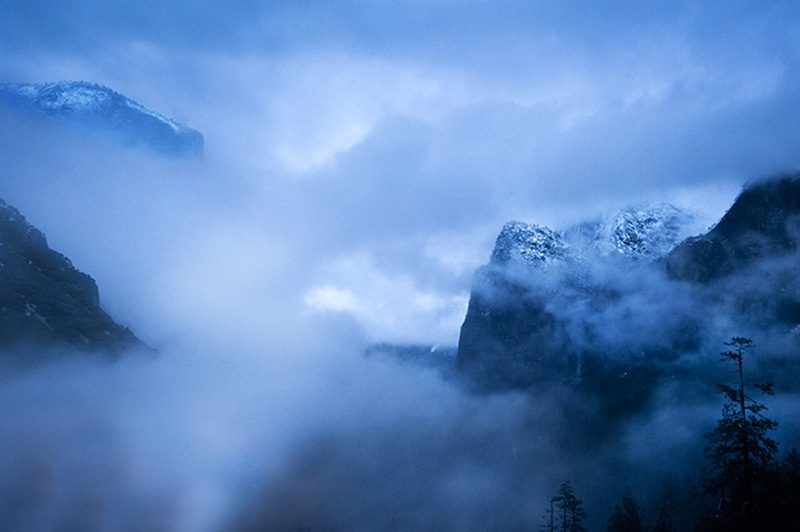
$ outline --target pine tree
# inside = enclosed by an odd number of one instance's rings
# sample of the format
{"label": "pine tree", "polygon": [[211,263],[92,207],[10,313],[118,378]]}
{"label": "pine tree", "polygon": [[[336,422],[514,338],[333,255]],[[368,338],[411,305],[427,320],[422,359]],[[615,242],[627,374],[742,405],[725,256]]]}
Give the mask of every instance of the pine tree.
{"label": "pine tree", "polygon": [[555,507],[553,505],[561,499],[557,496],[552,496],[549,503],[549,508],[546,512],[544,516],[545,521],[541,528],[541,531],[546,532],[556,532],[557,528],[557,523]]}
{"label": "pine tree", "polygon": [[583,523],[586,516],[582,501],[576,497],[570,482],[565,482],[560,487],[557,495],[551,497],[549,510],[544,516],[545,522],[541,529],[548,532],[585,532],[586,529]]}
{"label": "pine tree", "polygon": [[735,337],[725,344],[734,349],[720,353],[723,361],[735,362],[737,379],[734,383],[718,385],[725,398],[722,417],[713,431],[705,435],[709,443],[703,453],[711,462],[711,474],[705,481],[703,487],[707,493],[720,495],[720,502],[711,519],[725,530],[753,530],[759,495],[757,488],[775,467],[773,456],[777,451],[777,443],[767,436],[768,431],[776,429],[778,424],[762,414],[768,408],[747,393],[754,388],[767,395],[773,395],[772,383],[749,384],[745,381],[743,363],[745,351],[753,347],[753,342],[747,338]]}
{"label": "pine tree", "polygon": [[608,520],[606,527],[607,532],[647,532],[648,528],[644,521],[641,509],[629,493],[622,498],[622,507],[617,504]]}
{"label": "pine tree", "polygon": [[559,489],[559,495],[560,500],[556,502],[556,506],[561,512],[562,521],[561,532],[585,532],[586,528],[582,525],[585,518],[585,511],[583,508],[583,502],[574,495],[573,489],[570,483],[566,482]]}

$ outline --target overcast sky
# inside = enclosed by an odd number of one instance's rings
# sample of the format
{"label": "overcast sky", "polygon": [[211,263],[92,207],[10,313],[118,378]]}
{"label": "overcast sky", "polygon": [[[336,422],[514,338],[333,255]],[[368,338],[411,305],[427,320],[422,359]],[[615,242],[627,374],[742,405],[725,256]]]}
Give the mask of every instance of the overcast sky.
{"label": "overcast sky", "polygon": [[[235,317],[223,322],[257,323],[281,304],[293,319],[317,314],[343,320],[367,340],[456,343],[474,268],[488,260],[493,240],[504,222],[513,219],[561,227],[582,218],[629,204],[664,199],[701,209],[710,222],[720,215],[746,180],[800,167],[800,6],[795,2],[624,2],[436,0],[416,1],[103,1],[6,0],[0,10],[0,79],[7,81],[87,80],[104,84],[149,107],[203,132],[207,154],[202,164],[114,163],[82,154],[41,157],[17,148],[3,157],[7,183],[0,195],[15,204],[80,266],[98,279],[105,304],[151,341],[163,340],[145,303],[157,298],[166,318],[193,323],[210,312]],[[71,151],[59,142],[44,151]]]}

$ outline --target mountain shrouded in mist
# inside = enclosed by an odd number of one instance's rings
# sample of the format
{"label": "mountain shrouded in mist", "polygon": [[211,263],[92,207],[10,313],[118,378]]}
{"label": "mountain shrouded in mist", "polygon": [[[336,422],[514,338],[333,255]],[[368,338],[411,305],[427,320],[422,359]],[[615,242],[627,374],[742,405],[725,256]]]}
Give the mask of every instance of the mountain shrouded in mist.
{"label": "mountain shrouded in mist", "polygon": [[101,307],[97,285],[90,276],[75,269],[68,258],[49,248],[44,234],[34,227],[13,207],[0,200],[0,348],[24,345],[33,348],[68,348],[84,351],[118,353],[126,349],[143,346],[130,330],[117,324]]}
{"label": "mountain shrouded in mist", "polygon": [[30,83],[0,84],[0,105],[20,114],[48,120],[68,127],[105,135],[124,146],[143,146],[163,155],[175,157],[201,157],[203,153],[203,137],[201,133],[149,109],[105,86],[83,81],[60,81],[62,82],[35,84]]}
{"label": "mountain shrouded in mist", "polygon": [[[684,239],[692,229],[692,215],[669,205],[623,211],[604,221],[583,223],[562,233],[517,222],[506,225],[498,238],[489,264],[478,271],[460,338],[457,363],[461,370],[487,389],[525,388],[548,383],[570,383],[604,397],[616,394],[643,402],[655,380],[687,373],[687,359],[698,373],[711,357],[692,357],[715,352],[720,340],[732,331],[750,331],[764,337],[764,359],[785,358],[785,345],[795,342],[795,329],[800,323],[800,291],[796,253],[800,236],[800,175],[767,180],[747,186],[723,218],[705,235]],[[629,408],[637,402],[625,401]]]}
{"label": "mountain shrouded in mist", "polygon": [[[715,387],[730,382],[730,368],[717,356],[734,335],[754,340],[745,360],[746,382],[774,381],[775,397],[764,397],[781,461],[800,440],[800,326],[795,179],[756,183],[731,207],[746,181],[800,168],[800,1],[652,2],[337,2],[6,0],[0,11],[0,196],[47,237],[47,246],[69,257],[75,268],[31,242],[8,251],[17,281],[2,280],[5,339],[22,331],[51,348],[0,344],[0,530],[42,531],[409,530],[465,531],[558,529],[556,497],[566,485],[585,505],[587,531],[601,531],[627,492],[640,506],[652,531],[662,507],[673,515],[676,531],[691,531],[706,508],[721,508],[719,496],[697,496],[707,441],[724,404]],[[158,350],[159,356],[118,355],[104,348],[82,355],[84,340],[116,334],[99,310]],[[773,491],[800,508],[793,486]],[[33,353],[49,363],[13,365]],[[761,526],[772,532],[796,532],[800,526]]]}

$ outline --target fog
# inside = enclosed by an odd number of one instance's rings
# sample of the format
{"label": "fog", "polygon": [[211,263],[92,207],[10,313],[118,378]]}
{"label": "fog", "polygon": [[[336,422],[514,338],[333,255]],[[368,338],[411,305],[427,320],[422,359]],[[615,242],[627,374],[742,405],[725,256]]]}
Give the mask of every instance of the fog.
{"label": "fog", "polygon": [[[490,256],[495,237],[507,220],[518,219],[559,228],[626,206],[656,200],[689,206],[706,227],[721,217],[746,180],[798,168],[798,7],[792,2],[697,7],[694,3],[614,5],[604,9],[562,2],[406,2],[237,2],[206,6],[191,2],[11,2],[0,8],[0,81],[36,82],[77,79],[100,83],[204,133],[206,154],[202,160],[173,160],[116,145],[108,139],[6,114],[0,116],[0,196],[46,235],[49,244],[98,282],[103,309],[159,353],[132,353],[113,364],[98,357],[64,357],[50,365],[5,371],[0,378],[0,528],[28,530],[244,530],[513,529],[540,525],[546,503],[561,483],[571,479],[597,529],[627,488],[637,492],[649,511],[681,498],[688,482],[674,470],[696,471],[702,461],[702,436],[719,416],[719,401],[673,382],[652,391],[652,405],[610,429],[611,440],[587,438],[569,419],[588,419],[599,406],[559,386],[542,396],[513,392],[483,396],[434,370],[362,353],[373,342],[455,346],[476,271]],[[787,429],[778,439],[795,442],[795,398],[785,394],[770,411]],[[648,303],[632,296],[612,310],[644,317]],[[652,278],[631,277],[629,294]],[[710,348],[737,331],[706,339]],[[620,323],[609,313],[594,318],[603,323]],[[616,340],[631,328],[605,331]],[[669,323],[671,308],[653,311]],[[657,334],[644,318],[640,332]]]}

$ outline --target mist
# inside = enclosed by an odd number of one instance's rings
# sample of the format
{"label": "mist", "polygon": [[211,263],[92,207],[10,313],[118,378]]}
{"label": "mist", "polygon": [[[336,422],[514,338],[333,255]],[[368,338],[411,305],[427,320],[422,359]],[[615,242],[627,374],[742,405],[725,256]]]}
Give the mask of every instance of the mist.
{"label": "mist", "polygon": [[[48,244],[97,281],[103,308],[158,353],[130,353],[117,361],[65,353],[41,367],[3,368],[0,374],[0,528],[103,530],[474,530],[538,527],[550,496],[568,479],[585,502],[592,529],[599,529],[625,490],[633,490],[650,513],[664,504],[684,505],[689,473],[702,465],[703,432],[710,430],[721,409],[712,383],[659,381],[629,415],[612,420],[601,417],[603,405],[559,385],[540,393],[477,394],[462,378],[384,356],[363,356],[373,343],[455,347],[478,268],[488,261],[497,232],[511,219],[561,229],[630,205],[665,200],[693,211],[699,233],[720,218],[747,180],[798,168],[798,8],[790,2],[700,8],[693,5],[595,8],[555,2],[366,4],[236,2],[202,7],[191,2],[77,3],[12,2],[0,8],[0,81],[36,82],[77,79],[101,83],[204,133],[206,154],[203,160],[175,160],[116,145],[107,138],[1,112],[0,196],[47,236]],[[578,306],[559,276],[553,305],[573,314],[574,338],[610,349],[623,341],[647,347],[687,315],[704,324],[703,351],[713,353],[743,324],[704,315],[707,294],[683,292],[654,273],[637,270],[626,278],[619,301],[600,310]],[[787,379],[770,412],[782,425],[778,439],[790,447],[797,441],[796,393]],[[755,339],[768,355],[795,348],[768,335]],[[605,264],[583,273],[603,285],[618,266]],[[694,367],[696,350],[674,364]],[[590,322],[602,336],[577,331]],[[607,437],[592,436],[592,417]],[[753,294],[763,272],[751,272]]]}

